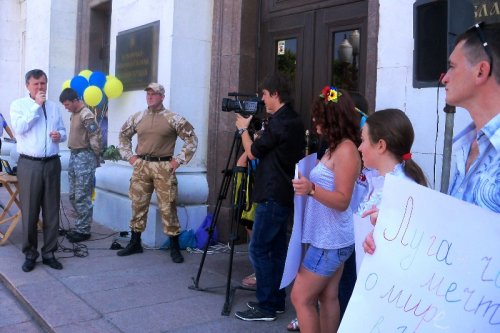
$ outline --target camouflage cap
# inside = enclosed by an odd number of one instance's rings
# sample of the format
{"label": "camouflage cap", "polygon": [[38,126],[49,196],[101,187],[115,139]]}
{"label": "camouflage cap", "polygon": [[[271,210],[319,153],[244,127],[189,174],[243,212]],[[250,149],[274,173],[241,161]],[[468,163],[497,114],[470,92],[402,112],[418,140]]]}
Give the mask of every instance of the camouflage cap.
{"label": "camouflage cap", "polygon": [[165,91],[164,87],[160,84],[152,82],[144,89],[145,91],[150,90],[154,91],[156,93],[160,93],[163,95],[165,95]]}

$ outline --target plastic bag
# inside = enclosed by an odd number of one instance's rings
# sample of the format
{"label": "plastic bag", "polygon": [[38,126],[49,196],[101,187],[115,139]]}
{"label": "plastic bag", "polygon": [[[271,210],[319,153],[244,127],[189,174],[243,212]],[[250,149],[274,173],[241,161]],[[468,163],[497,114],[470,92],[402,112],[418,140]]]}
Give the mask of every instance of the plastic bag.
{"label": "plastic bag", "polygon": [[[211,224],[213,220],[213,214],[209,213],[208,213],[204,220],[195,233],[196,243],[196,247],[199,249],[204,249],[209,239],[209,231]],[[217,244],[218,234],[217,230],[215,227],[214,229],[211,241],[209,245],[213,245]]]}
{"label": "plastic bag", "polygon": [[[187,230],[182,230],[180,234],[179,235],[179,245],[180,249],[185,249],[189,247],[191,248],[195,248],[197,244],[195,234],[195,232],[191,229]],[[170,248],[170,238],[167,238],[167,239],[160,248],[162,249],[166,249]]]}

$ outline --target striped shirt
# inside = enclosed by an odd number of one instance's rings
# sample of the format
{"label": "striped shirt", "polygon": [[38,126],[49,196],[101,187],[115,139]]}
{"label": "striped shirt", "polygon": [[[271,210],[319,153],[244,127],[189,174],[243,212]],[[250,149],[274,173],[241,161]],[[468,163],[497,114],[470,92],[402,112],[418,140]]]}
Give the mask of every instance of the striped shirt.
{"label": "striped shirt", "polygon": [[[308,243],[318,248],[327,249],[340,249],[354,244],[354,239],[353,216],[350,206],[344,211],[340,211],[326,206],[322,204],[313,197],[308,197],[304,214],[302,243]],[[320,161],[310,173],[310,180],[317,185],[329,191],[335,190],[335,174]]]}

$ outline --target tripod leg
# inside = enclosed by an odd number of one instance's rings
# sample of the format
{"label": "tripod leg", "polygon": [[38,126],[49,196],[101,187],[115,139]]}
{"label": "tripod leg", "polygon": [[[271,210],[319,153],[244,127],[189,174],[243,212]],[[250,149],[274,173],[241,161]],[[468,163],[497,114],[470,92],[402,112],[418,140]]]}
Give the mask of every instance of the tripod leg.
{"label": "tripod leg", "polygon": [[243,176],[240,183],[236,196],[237,200],[237,203],[233,212],[233,216],[231,228],[230,251],[228,272],[226,284],[226,289],[225,302],[221,314],[227,316],[230,314],[232,303],[236,289],[231,287],[232,269],[233,265],[234,251],[234,244],[237,237],[238,227],[241,221],[241,216],[246,203],[247,177]]}
{"label": "tripod leg", "polygon": [[204,249],[197,274],[196,278],[192,278],[193,282],[193,285],[188,287],[190,289],[197,290],[201,290],[199,287],[199,282],[204,264],[207,255],[208,249],[213,238],[213,234],[215,229],[216,221],[217,223],[216,218],[213,218],[211,225],[209,229],[209,237]]}
{"label": "tripod leg", "polygon": [[230,253],[229,266],[226,284],[226,291],[225,300],[221,314],[222,315],[229,316],[230,314],[231,309],[235,291],[237,289],[231,287],[232,268],[234,252],[234,237],[232,237],[230,244],[231,250],[230,248]]}
{"label": "tripod leg", "polygon": [[[227,160],[225,168],[223,171],[224,175],[219,192],[213,219],[209,229],[209,238],[207,243],[204,249],[202,257],[197,274],[196,278],[192,278],[193,282],[193,285],[188,287],[189,289],[198,290],[203,290],[199,288],[199,282],[203,268],[205,262],[208,249],[213,238],[213,235],[216,225],[222,204],[223,200],[227,197],[228,190],[231,184],[232,172],[234,168],[238,154],[241,148],[241,137],[237,130],[234,135],[233,141],[231,146],[231,150]],[[233,163],[232,159],[233,153],[235,156]],[[231,162],[233,166],[230,170],[229,168]]]}

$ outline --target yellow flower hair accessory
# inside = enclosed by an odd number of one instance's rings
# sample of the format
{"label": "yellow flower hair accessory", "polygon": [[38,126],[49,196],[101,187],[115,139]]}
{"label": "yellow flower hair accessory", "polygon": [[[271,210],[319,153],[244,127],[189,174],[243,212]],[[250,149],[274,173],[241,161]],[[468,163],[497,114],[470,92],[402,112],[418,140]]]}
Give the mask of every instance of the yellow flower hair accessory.
{"label": "yellow flower hair accessory", "polygon": [[321,94],[318,96],[325,100],[325,103],[332,102],[338,103],[338,97],[340,97],[342,95],[335,87],[331,86],[325,86],[322,90]]}

